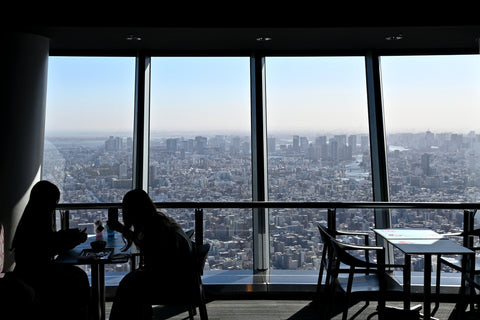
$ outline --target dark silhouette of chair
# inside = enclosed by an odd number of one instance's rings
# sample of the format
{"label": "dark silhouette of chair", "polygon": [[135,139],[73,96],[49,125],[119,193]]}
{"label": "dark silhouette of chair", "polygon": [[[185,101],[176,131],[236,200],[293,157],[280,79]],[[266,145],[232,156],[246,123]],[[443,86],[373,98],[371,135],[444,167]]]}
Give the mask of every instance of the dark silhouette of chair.
{"label": "dark silhouette of chair", "polygon": [[[210,249],[210,244],[204,244],[197,246],[192,240],[191,263],[190,269],[192,274],[184,276],[183,282],[187,279],[192,282],[186,284],[183,292],[172,292],[170,288],[159,288],[158,292],[148,299],[148,304],[152,305],[179,306],[187,307],[189,315],[189,319],[193,320],[195,315],[197,314],[196,309],[198,307],[201,320],[208,320],[208,316],[206,306],[206,300],[201,277],[203,273],[204,266]],[[192,235],[188,234],[189,238]]]}
{"label": "dark silhouette of chair", "polygon": [[446,237],[460,237],[464,246],[474,251],[475,253],[475,266],[473,271],[474,281],[470,282],[470,277],[464,278],[467,273],[467,268],[466,261],[463,261],[462,256],[446,256],[438,255],[437,258],[436,283],[436,298],[434,312],[439,309],[440,295],[440,288],[441,282],[442,266],[448,267],[462,274],[460,289],[460,293],[465,293],[465,279],[475,290],[480,290],[480,260],[478,257],[478,252],[480,252],[480,229],[473,229],[473,223],[476,210],[465,210],[464,213],[465,216],[464,220],[465,230],[463,232],[442,234]]}
{"label": "dark silhouette of chair", "polygon": [[[336,236],[355,236],[364,238],[363,244],[367,246],[369,245],[369,234],[361,232],[352,232],[348,231],[332,230],[320,224],[317,225],[320,235],[323,246],[318,279],[317,288],[317,296],[321,295],[321,287],[325,288],[325,292],[328,292],[327,284],[329,283],[330,275],[328,265],[332,258],[333,253],[333,249],[329,241],[330,238],[336,238]],[[340,266],[339,273],[348,273],[350,269],[345,266]],[[365,258],[367,262],[369,258],[368,253]],[[323,281],[323,275],[325,271],[325,281]]]}
{"label": "dark silhouette of chair", "polygon": [[12,272],[3,270],[4,266],[4,254],[5,250],[4,239],[5,237],[3,224],[0,224],[0,301],[2,318],[9,319],[30,319],[34,317],[36,304],[34,290],[21,279]]}
{"label": "dark silhouette of chair", "polygon": [[[365,246],[345,244],[330,236],[329,241],[333,252],[329,266],[330,277],[328,286],[331,302],[328,306],[327,314],[327,318],[330,318],[333,312],[333,307],[338,304],[337,299],[341,294],[344,298],[342,319],[346,320],[348,316],[348,310],[353,301],[378,301],[377,313],[380,319],[390,318],[415,319],[420,317],[419,311],[422,306],[417,306],[410,310],[405,311],[401,308],[386,307],[386,301],[391,299],[393,300],[406,299],[402,287],[391,275],[389,269],[392,267],[401,267],[401,265],[385,264],[385,248],[377,246]],[[342,264],[348,267],[348,276],[344,277],[339,277]],[[375,254],[377,262],[372,262],[365,259],[365,255]],[[368,303],[352,317],[353,318],[357,317],[366,307]]]}
{"label": "dark silhouette of chair", "polygon": [[4,262],[4,229],[3,224],[0,224],[0,278],[3,278],[5,275],[4,270],[3,272]]}
{"label": "dark silhouette of chair", "polygon": [[[132,270],[134,270],[140,266],[143,266],[144,262],[143,260],[143,256],[139,253],[141,252],[130,252],[129,256],[130,256],[131,271]],[[187,231],[186,230],[185,234],[191,242],[193,240],[194,232],[194,230],[192,229]]]}

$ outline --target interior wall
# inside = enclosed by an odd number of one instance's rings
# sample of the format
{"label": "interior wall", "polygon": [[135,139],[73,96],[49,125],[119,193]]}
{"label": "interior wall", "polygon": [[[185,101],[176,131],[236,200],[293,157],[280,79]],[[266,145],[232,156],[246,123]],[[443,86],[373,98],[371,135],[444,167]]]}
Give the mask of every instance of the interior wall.
{"label": "interior wall", "polygon": [[0,113],[0,145],[3,153],[0,159],[0,222],[5,226],[5,268],[10,271],[13,266],[13,255],[9,250],[15,230],[29,196],[29,191],[33,185],[40,177],[43,155],[47,80],[49,49],[49,41],[46,37],[30,34],[8,32],[2,38],[2,59],[0,59],[0,66],[2,82],[0,89],[1,108]]}

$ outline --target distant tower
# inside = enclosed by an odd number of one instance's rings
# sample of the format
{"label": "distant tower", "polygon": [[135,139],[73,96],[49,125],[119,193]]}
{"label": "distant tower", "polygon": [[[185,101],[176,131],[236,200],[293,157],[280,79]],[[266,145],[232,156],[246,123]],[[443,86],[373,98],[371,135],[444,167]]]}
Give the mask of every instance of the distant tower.
{"label": "distant tower", "polygon": [[173,153],[177,151],[177,143],[178,139],[172,138],[170,138],[166,140],[167,150],[169,152],[173,152]]}
{"label": "distant tower", "polygon": [[329,139],[329,160],[334,161],[338,161],[338,141],[332,138],[333,139]]}
{"label": "distant tower", "polygon": [[307,137],[300,137],[300,150],[303,151],[307,151],[309,146],[309,142]]}
{"label": "distant tower", "polygon": [[429,148],[434,145],[434,135],[431,131],[427,131],[425,134],[425,147]]}
{"label": "distant tower", "polygon": [[105,141],[105,151],[119,151],[121,147],[121,138],[118,137],[116,138],[112,136],[110,136],[108,140]]}
{"label": "distant tower", "polygon": [[230,151],[232,154],[239,154],[240,152],[240,137],[234,137],[232,140],[231,144]]}
{"label": "distant tower", "polygon": [[351,149],[352,153],[355,153],[356,149],[357,141],[357,136],[355,135],[350,135],[348,138],[348,146],[352,148]]}
{"label": "distant tower", "polygon": [[206,152],[207,144],[207,137],[197,136],[195,138],[195,151],[200,154],[204,154]]}
{"label": "distant tower", "polygon": [[294,152],[298,152],[300,149],[300,137],[298,135],[294,135],[293,138],[293,146],[292,144],[293,150]]}
{"label": "distant tower", "polygon": [[430,159],[431,155],[426,153],[421,156],[421,168],[424,175],[429,176],[431,175],[432,171],[430,167]]}

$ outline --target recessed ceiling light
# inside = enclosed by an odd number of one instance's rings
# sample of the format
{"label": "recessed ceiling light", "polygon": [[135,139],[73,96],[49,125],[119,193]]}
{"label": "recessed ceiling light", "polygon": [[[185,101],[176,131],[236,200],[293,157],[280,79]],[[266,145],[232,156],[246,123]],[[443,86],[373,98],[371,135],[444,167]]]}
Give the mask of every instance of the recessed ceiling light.
{"label": "recessed ceiling light", "polygon": [[128,35],[124,38],[128,41],[141,41],[142,39],[142,37],[137,35]]}
{"label": "recessed ceiling light", "polygon": [[405,37],[401,34],[395,34],[393,35],[387,35],[385,38],[385,40],[390,41],[396,41],[401,40]]}
{"label": "recessed ceiling light", "polygon": [[267,42],[272,40],[272,38],[270,37],[266,37],[260,36],[262,37],[257,37],[256,40],[258,42]]}

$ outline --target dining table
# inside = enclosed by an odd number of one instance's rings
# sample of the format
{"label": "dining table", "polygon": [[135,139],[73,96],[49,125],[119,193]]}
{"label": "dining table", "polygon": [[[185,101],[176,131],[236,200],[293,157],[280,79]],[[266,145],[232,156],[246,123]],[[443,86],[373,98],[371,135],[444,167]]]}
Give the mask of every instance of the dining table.
{"label": "dining table", "polygon": [[[461,260],[465,262],[474,261],[474,253],[473,251],[442,235],[428,228],[386,228],[384,229],[373,229],[374,233],[384,239],[385,241],[401,251],[405,257],[405,263],[403,271],[403,285],[405,297],[404,304],[405,311],[410,309],[411,283],[411,257],[415,255],[420,255],[424,257],[424,289],[423,287],[424,296],[423,311],[424,319],[433,319],[431,312],[431,289],[432,255],[462,255],[467,258]],[[462,279],[466,280],[466,275],[462,275]]]}
{"label": "dining table", "polygon": [[[115,233],[114,236],[105,236],[100,239],[93,235],[89,235],[86,241],[78,245],[72,249],[58,255],[55,260],[56,263],[61,263],[77,265],[91,265],[91,286],[92,298],[95,303],[92,315],[95,320],[105,320],[105,265],[112,264],[127,263],[130,259],[130,249],[123,251],[121,250],[126,247],[121,234]],[[91,243],[98,240],[102,240],[106,242],[105,248],[99,251],[94,251],[91,246]]]}

